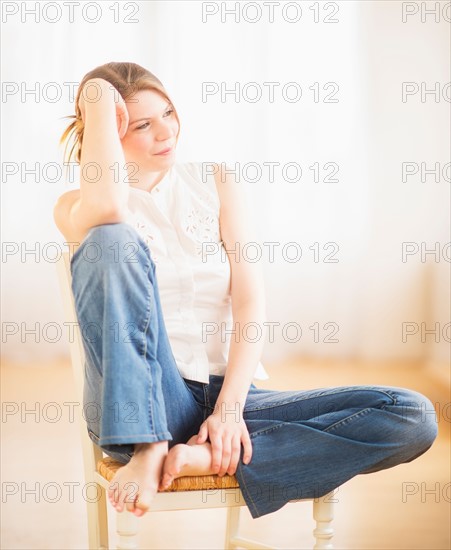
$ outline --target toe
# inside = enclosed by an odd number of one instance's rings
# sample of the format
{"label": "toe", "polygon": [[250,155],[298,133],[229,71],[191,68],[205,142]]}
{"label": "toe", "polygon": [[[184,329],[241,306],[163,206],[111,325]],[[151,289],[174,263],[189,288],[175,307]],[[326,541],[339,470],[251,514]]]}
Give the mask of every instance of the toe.
{"label": "toe", "polygon": [[136,515],[134,516],[141,517],[145,513],[144,511],[138,508],[135,508],[133,512]]}
{"label": "toe", "polygon": [[129,482],[125,486],[123,491],[122,508],[132,512],[135,509],[136,503],[139,497],[139,488],[137,484]]}
{"label": "toe", "polygon": [[134,512],[138,509],[136,507],[136,502],[137,501],[133,502],[126,500],[125,505],[126,509],[130,512]]}
{"label": "toe", "polygon": [[113,485],[110,485],[108,489],[108,497],[112,505],[115,506],[117,502],[119,494],[117,482]]}
{"label": "toe", "polygon": [[148,511],[152,498],[152,494],[148,491],[144,491],[135,502],[134,507],[134,511],[136,515],[140,516],[144,514],[144,513]]}
{"label": "toe", "polygon": [[119,496],[117,503],[116,509],[120,512],[121,512],[126,508],[128,509],[129,504],[133,504],[134,503],[130,502],[131,499],[126,490],[122,490]]}
{"label": "toe", "polygon": [[165,473],[162,480],[161,485],[163,490],[167,489],[171,484],[173,480],[174,479],[172,475],[168,473]]}

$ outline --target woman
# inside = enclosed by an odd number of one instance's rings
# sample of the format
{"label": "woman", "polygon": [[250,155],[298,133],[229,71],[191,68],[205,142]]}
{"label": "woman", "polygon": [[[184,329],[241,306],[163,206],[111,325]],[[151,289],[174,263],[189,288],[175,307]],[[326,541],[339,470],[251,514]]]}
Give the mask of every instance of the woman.
{"label": "woman", "polygon": [[239,186],[219,165],[175,162],[175,150],[180,130],[178,115],[161,82],[150,72],[134,63],[108,63],[89,72],[80,84],[76,100],[76,115],[60,140],[76,138],[70,153],[80,164],[80,189],[62,194],[54,209],[55,222],[67,241],[78,244],[71,259],[72,288],[86,356],[84,402],[89,437],[109,455],[124,463],[112,482],[107,496],[118,511],[125,508],[139,516],[147,511],[156,492],[167,488],[176,476],[235,473],[252,517],[256,518],[279,509],[290,500],[320,497],[358,474],[373,472],[411,461],[425,452],[437,437],[437,421],[424,411],[433,411],[433,404],[423,395],[408,389],[380,386],[359,386],[290,391],[258,390],[252,379],[268,377],[260,361],[264,338],[246,339],[239,329],[250,322],[264,329],[265,301],[262,273],[257,263],[241,259],[236,245],[256,240]]}

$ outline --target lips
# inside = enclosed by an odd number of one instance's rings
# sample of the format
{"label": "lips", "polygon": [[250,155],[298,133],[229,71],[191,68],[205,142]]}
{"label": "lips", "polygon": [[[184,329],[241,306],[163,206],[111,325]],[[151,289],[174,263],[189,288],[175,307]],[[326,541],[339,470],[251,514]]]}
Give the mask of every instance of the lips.
{"label": "lips", "polygon": [[157,153],[154,154],[156,155],[161,155],[167,153],[168,153],[173,149],[171,148],[166,148]]}

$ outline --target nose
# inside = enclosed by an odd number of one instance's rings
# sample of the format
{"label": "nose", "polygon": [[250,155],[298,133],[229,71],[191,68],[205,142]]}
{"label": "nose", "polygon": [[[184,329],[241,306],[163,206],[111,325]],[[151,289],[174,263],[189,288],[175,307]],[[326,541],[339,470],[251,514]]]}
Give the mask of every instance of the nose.
{"label": "nose", "polygon": [[165,141],[175,136],[178,128],[178,124],[176,120],[163,119],[159,121],[156,130],[155,134],[156,140],[161,141]]}

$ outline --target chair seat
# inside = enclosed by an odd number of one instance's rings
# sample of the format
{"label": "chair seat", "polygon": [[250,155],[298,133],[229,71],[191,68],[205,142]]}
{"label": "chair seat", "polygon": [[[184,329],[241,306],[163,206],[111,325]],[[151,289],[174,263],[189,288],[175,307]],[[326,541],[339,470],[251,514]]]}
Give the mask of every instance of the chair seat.
{"label": "chair seat", "polygon": [[[162,491],[157,492],[176,492],[202,490],[218,489],[239,488],[239,484],[235,476],[226,474],[223,476],[214,475],[196,476],[190,476],[180,477],[174,480],[168,488]],[[110,457],[106,457],[97,462],[97,469],[99,474],[108,481],[112,481],[115,474],[124,464]]]}

